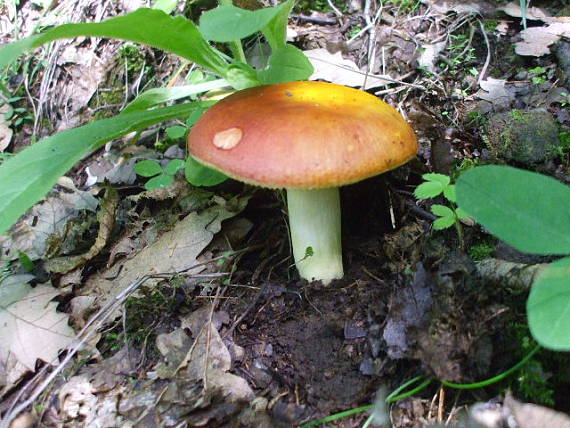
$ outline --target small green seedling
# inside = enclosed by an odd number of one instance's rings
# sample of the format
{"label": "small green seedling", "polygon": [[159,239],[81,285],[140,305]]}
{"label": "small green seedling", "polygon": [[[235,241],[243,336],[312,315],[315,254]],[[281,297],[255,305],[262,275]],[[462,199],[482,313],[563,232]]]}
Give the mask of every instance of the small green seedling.
{"label": "small green seedling", "polygon": [[561,107],[565,107],[570,105],[570,94],[566,93],[567,92],[563,92],[560,94],[562,98],[563,96],[564,101],[561,102]]}
{"label": "small green seedling", "polygon": [[463,245],[463,231],[460,220],[468,217],[467,213],[456,205],[455,185],[451,184],[450,177],[442,174],[434,173],[421,175],[425,182],[421,184],[415,189],[414,194],[418,199],[432,199],[443,194],[444,198],[448,201],[449,206],[438,204],[432,204],[431,209],[432,213],[438,217],[433,223],[434,230],[441,230],[446,229],[452,226],[456,228],[461,245]]}
{"label": "small green seedling", "polygon": [[145,160],[138,162],[135,166],[135,170],[136,174],[145,177],[153,177],[145,183],[145,189],[152,190],[166,187],[171,185],[174,181],[174,177],[179,170],[185,167],[186,163],[183,159],[173,159],[163,168],[160,163],[154,160]]}
{"label": "small green seedling", "polygon": [[528,70],[531,75],[531,81],[534,85],[538,85],[542,84],[546,82],[546,74],[547,70],[543,67],[538,66]]}

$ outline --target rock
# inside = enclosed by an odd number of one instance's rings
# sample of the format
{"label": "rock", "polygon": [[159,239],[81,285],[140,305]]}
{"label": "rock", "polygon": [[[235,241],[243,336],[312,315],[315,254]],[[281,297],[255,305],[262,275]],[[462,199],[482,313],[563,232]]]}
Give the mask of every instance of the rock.
{"label": "rock", "polygon": [[560,143],[558,126],[553,116],[545,110],[538,109],[529,111],[513,110],[509,112],[499,113],[490,116],[487,128],[486,143],[494,156],[507,162],[527,166],[535,165],[556,156],[556,150]]}
{"label": "rock", "polygon": [[556,44],[554,50],[561,72],[564,76],[564,80],[565,80],[567,84],[570,84],[570,42],[560,39]]}

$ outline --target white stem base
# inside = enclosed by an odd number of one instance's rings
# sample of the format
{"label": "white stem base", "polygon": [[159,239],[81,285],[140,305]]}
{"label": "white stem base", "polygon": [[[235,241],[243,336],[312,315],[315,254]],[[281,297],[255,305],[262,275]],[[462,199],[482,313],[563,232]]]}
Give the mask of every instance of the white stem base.
{"label": "white stem base", "polygon": [[[296,189],[287,189],[287,196],[291,237],[294,259],[301,277],[308,280],[320,280],[326,285],[332,281],[343,277],[341,233],[341,218],[339,188],[334,188],[304,190]],[[312,256],[307,254],[307,248],[312,249]]]}

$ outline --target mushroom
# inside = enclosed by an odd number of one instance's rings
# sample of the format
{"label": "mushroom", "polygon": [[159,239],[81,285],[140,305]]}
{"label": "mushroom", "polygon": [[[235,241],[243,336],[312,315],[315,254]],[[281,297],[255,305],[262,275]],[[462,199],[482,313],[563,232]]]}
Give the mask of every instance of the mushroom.
{"label": "mushroom", "polygon": [[236,92],[210,108],[193,127],[188,138],[188,147],[191,154],[197,161],[242,182],[264,187],[286,189],[292,247],[295,262],[301,277],[309,280],[321,280],[325,285],[343,276],[339,186],[353,183],[398,167],[416,155],[417,139],[411,127],[395,109],[374,96],[362,91],[331,83],[299,81],[255,87]]}

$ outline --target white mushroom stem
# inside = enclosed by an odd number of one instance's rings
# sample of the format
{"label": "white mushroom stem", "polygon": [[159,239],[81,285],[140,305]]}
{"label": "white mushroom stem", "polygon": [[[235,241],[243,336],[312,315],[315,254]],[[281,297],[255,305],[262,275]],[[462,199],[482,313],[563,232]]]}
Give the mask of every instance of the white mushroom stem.
{"label": "white mushroom stem", "polygon": [[342,278],[343,274],[341,234],[341,217],[339,189],[335,188],[305,190],[297,189],[287,189],[287,197],[291,238],[294,258],[296,265],[301,277],[308,280],[319,280],[328,285],[332,280]]}

